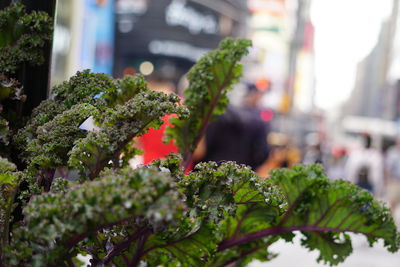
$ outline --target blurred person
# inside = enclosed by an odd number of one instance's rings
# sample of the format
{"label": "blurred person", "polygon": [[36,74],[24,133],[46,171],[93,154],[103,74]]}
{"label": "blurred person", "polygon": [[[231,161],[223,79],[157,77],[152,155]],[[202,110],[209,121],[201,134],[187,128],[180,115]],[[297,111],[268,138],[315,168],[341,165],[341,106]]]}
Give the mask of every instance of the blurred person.
{"label": "blurred person", "polygon": [[346,178],[350,181],[367,190],[371,191],[374,195],[378,196],[382,195],[384,186],[383,167],[383,155],[376,149],[372,147],[372,139],[370,135],[364,133],[363,138],[364,143],[362,148],[350,152],[345,168]]}
{"label": "blurred person", "polygon": [[387,152],[386,160],[385,164],[385,168],[387,180],[387,196],[391,210],[394,212],[400,202],[400,137],[398,137],[395,145],[389,148]]}
{"label": "blurred person", "polygon": [[[234,161],[240,164],[246,164],[255,170],[267,159],[269,152],[269,148],[267,144],[266,139],[269,129],[267,125],[247,110],[238,107],[228,106],[227,111],[208,126],[204,140],[200,143],[200,147],[197,151],[197,157],[199,162],[216,161],[216,162],[227,161]],[[202,151],[200,156],[198,150]]]}
{"label": "blurred person", "polygon": [[218,163],[224,161],[234,161],[240,164],[244,164],[250,166],[254,171],[265,162],[269,155],[270,149],[267,143],[267,138],[269,131],[269,124],[261,120],[260,114],[261,110],[257,107],[263,95],[254,85],[249,85],[247,93],[243,100],[244,106],[240,107],[229,105],[225,113],[219,116],[215,121],[211,122],[206,131],[205,137],[200,143],[194,155],[195,162],[201,162],[214,161]]}
{"label": "blurred person", "polygon": [[330,160],[327,165],[327,172],[328,178],[332,180],[345,179],[346,175],[345,169],[347,158],[347,153],[346,148],[337,146],[333,146]]}
{"label": "blurred person", "polygon": [[306,151],[304,155],[303,161],[302,163],[306,165],[313,164],[320,164],[324,165],[324,159],[323,161],[324,156],[322,151],[320,139],[317,133],[311,133],[307,135],[306,140],[307,146]]}

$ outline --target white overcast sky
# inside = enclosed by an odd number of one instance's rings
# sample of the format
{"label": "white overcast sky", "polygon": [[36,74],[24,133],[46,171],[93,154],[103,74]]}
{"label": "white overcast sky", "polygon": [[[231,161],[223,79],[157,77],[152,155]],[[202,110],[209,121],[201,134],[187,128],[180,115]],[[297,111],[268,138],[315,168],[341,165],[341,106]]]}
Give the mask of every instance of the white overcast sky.
{"label": "white overcast sky", "polygon": [[315,38],[316,68],[316,105],[321,108],[326,109],[334,107],[348,98],[354,85],[355,73],[356,64],[368,54],[376,43],[381,24],[384,18],[389,16],[392,6],[392,0],[313,0],[311,11],[311,18],[315,26],[316,34]]}

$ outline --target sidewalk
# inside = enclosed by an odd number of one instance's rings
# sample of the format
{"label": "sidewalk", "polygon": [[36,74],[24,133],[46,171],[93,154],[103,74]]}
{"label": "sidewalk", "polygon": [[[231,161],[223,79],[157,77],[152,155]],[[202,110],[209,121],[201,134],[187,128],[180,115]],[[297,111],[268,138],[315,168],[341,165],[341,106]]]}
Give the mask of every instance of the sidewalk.
{"label": "sidewalk", "polygon": [[[353,248],[353,252],[344,262],[336,266],[339,267],[400,267],[400,251],[393,254],[387,251],[383,246],[383,242],[378,242],[371,248],[368,244],[364,236],[360,235],[351,234]],[[269,250],[272,252],[279,254],[277,257],[269,262],[264,263],[256,261],[252,262],[248,267],[325,267],[329,266],[322,263],[317,263],[316,260],[318,258],[319,252],[315,251],[310,252],[309,250],[300,246],[300,242],[301,234],[299,233],[295,238],[293,243],[286,243],[283,241],[279,241],[271,246]],[[399,230],[400,228],[400,206],[396,210],[394,218]]]}
{"label": "sidewalk", "polygon": [[[337,265],[337,267],[400,267],[400,252],[393,254],[389,252],[384,248],[382,243],[375,244],[373,248],[369,248],[365,237],[358,235],[352,235],[353,245],[353,253],[346,259],[344,263]],[[263,263],[255,261],[248,266],[251,267],[322,267],[329,266],[322,263],[317,264],[316,260],[320,252],[314,251],[310,252],[308,249],[301,247],[299,242],[300,238],[296,237],[294,244],[279,241],[270,247],[270,251],[280,254],[276,258],[269,262]]]}

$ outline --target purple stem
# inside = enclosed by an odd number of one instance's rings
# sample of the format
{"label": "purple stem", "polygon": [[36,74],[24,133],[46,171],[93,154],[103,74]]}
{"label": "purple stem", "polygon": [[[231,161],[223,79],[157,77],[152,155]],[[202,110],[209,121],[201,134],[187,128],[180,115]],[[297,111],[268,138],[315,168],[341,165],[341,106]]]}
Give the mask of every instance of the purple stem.
{"label": "purple stem", "polygon": [[139,263],[141,258],[144,254],[142,253],[147,239],[151,234],[151,231],[147,230],[146,230],[143,235],[139,238],[136,251],[131,261],[128,265],[128,267],[136,267]]}
{"label": "purple stem", "polygon": [[88,231],[77,235],[71,238],[67,241],[65,246],[68,248],[72,248],[78,243],[91,234],[106,228],[112,227],[112,226],[120,224],[127,221],[131,219],[132,218],[125,218],[115,222],[111,223],[107,223],[99,226],[92,231],[88,232]]}
{"label": "purple stem", "polygon": [[[221,242],[218,246],[218,252],[228,249],[235,246],[240,245],[262,238],[269,236],[282,234],[295,231],[302,231],[319,232],[323,231],[338,232],[347,232],[360,233],[353,230],[349,230],[332,227],[322,227],[312,225],[314,226],[299,226],[285,227],[277,226],[269,228],[253,233],[234,238],[228,239]],[[362,233],[368,236],[373,236],[372,234],[366,233]]]}
{"label": "purple stem", "polygon": [[106,263],[105,264],[112,260],[112,258],[116,256],[121,253],[121,252],[127,248],[128,248],[131,243],[142,235],[149,231],[150,230],[146,227],[141,227],[143,228],[138,229],[135,233],[130,236],[124,241],[114,247],[105,257],[102,261],[102,263]]}
{"label": "purple stem", "polygon": [[[203,119],[199,133],[192,144],[191,148],[188,149],[192,150],[195,149],[203,136],[211,119],[211,117],[215,108],[219,101],[222,94],[224,88],[228,85],[234,64],[229,68],[227,77],[218,89],[218,93],[212,101],[209,109],[206,115]],[[185,153],[183,166],[185,170],[186,171],[187,171],[192,161],[193,154],[193,150]]]}

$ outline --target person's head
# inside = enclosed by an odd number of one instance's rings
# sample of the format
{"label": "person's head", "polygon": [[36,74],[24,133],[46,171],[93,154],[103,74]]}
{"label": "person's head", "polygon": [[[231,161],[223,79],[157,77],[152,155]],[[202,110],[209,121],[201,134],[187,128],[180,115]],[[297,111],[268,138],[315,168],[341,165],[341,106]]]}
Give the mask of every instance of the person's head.
{"label": "person's head", "polygon": [[247,91],[245,96],[244,97],[243,102],[244,106],[253,108],[258,106],[261,99],[264,94],[265,93],[257,89],[257,87],[253,84],[248,84],[247,87]]}

